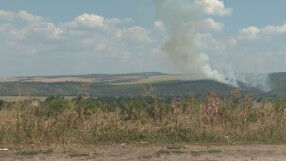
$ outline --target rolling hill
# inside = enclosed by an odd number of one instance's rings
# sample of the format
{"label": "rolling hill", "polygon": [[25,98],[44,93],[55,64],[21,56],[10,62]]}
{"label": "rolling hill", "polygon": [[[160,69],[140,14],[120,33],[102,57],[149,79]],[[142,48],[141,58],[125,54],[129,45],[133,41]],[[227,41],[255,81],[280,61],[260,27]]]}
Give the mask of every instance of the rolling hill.
{"label": "rolling hill", "polygon": [[[0,96],[16,96],[20,95],[31,96],[46,96],[59,95],[70,96],[85,95],[97,97],[120,96],[142,96],[145,91],[152,88],[154,94],[158,96],[170,96],[175,97],[184,96],[192,94],[199,95],[204,95],[211,91],[219,93],[222,95],[228,95],[234,88],[224,84],[213,80],[197,80],[195,75],[185,75],[167,74],[155,72],[148,73],[113,74],[96,74],[78,75],[56,76],[17,77],[13,78],[0,78]],[[251,92],[258,97],[286,98],[286,87],[284,83],[286,80],[286,73],[273,73],[269,75],[269,79],[272,90],[268,92],[263,92],[242,82],[237,81],[243,91]]]}

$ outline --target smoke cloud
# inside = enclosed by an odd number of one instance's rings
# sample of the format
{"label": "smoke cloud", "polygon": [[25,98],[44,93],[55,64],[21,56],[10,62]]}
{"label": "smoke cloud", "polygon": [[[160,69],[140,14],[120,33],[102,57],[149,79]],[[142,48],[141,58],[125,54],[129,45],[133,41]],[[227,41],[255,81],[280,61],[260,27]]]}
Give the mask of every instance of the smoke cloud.
{"label": "smoke cloud", "polygon": [[251,74],[249,75],[239,75],[238,74],[237,79],[249,85],[250,87],[259,89],[265,92],[267,92],[271,91],[271,86],[269,85],[270,83],[269,75],[267,74]]}
{"label": "smoke cloud", "polygon": [[[233,77],[229,78],[229,76],[225,74],[221,73],[217,70],[212,68],[209,62],[209,58],[208,54],[200,52],[200,43],[197,38],[200,29],[200,25],[202,24],[201,18],[206,14],[219,14],[210,9],[218,9],[222,10],[220,13],[228,14],[232,11],[228,10],[225,10],[222,2],[216,0],[208,1],[203,0],[204,3],[198,3],[202,1],[194,0],[182,0],[178,1],[172,0],[154,0],[157,12],[159,17],[166,27],[168,35],[166,42],[162,45],[162,49],[178,69],[184,73],[192,73],[199,74],[199,77],[202,78],[215,80],[229,85],[237,87],[237,82]],[[208,10],[197,10],[202,8],[205,3]],[[219,4],[219,7],[213,6]]]}

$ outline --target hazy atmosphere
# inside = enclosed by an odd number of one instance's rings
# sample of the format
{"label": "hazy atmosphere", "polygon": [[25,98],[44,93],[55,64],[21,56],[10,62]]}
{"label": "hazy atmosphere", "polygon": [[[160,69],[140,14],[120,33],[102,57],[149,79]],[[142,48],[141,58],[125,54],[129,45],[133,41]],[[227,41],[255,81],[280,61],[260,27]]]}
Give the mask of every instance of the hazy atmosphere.
{"label": "hazy atmosphere", "polygon": [[1,160],[21,160],[25,161],[48,160],[56,161],[75,160],[145,161],[149,160],[182,161],[190,160],[195,161],[213,161],[286,160],[286,27],[286,0],[106,0],[0,0],[0,156]]}
{"label": "hazy atmosphere", "polygon": [[257,1],[241,0],[237,1],[229,0],[182,0],[178,1],[166,0],[103,0],[86,1],[66,0],[59,1],[13,0],[0,2],[0,56],[0,77],[21,76],[78,74],[93,73],[123,73],[156,71],[170,73],[196,73],[201,74],[208,78],[224,81],[225,76],[229,77],[235,73],[264,73],[285,71],[286,63],[285,53],[286,49],[285,43],[286,25],[284,16],[286,12],[285,7],[286,1],[282,0],[270,1],[271,0]]}

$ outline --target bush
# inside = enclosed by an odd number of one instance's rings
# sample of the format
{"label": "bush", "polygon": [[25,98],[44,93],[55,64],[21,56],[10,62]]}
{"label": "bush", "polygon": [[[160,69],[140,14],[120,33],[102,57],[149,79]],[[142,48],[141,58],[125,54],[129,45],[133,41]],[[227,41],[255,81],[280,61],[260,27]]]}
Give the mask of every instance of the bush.
{"label": "bush", "polygon": [[64,99],[64,97],[62,96],[49,96],[51,97],[47,97],[45,100],[45,102],[49,102],[53,100]]}
{"label": "bush", "polygon": [[0,110],[4,107],[5,101],[1,99],[0,100]]}
{"label": "bush", "polygon": [[38,114],[42,116],[52,117],[60,114],[67,110],[71,109],[73,106],[72,100],[64,99],[64,97],[58,96],[54,96],[56,97],[51,97],[47,98],[43,104],[38,108]]}
{"label": "bush", "polygon": [[132,101],[129,101],[125,102],[121,109],[121,113],[123,120],[138,120],[146,118],[146,117],[148,114],[146,113],[146,109],[144,109],[144,105],[141,101],[141,104],[140,102],[131,100]]}
{"label": "bush", "polygon": [[99,106],[91,99],[85,99],[81,96],[79,96],[73,99],[72,100],[73,103],[74,101],[75,107],[78,113],[81,113],[85,115],[89,115],[88,116],[93,114],[97,111]]}

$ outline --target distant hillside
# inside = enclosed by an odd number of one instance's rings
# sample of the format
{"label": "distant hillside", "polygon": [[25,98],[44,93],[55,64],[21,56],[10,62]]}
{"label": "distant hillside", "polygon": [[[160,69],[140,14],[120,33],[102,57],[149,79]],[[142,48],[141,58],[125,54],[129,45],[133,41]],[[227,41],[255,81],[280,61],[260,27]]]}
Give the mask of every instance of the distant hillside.
{"label": "distant hillside", "polygon": [[43,76],[23,77],[4,78],[0,78],[0,82],[4,83],[7,82],[34,82],[39,83],[37,82],[48,83],[52,83],[73,82],[94,83],[101,83],[105,82],[110,84],[114,83],[123,82],[136,82],[140,79],[142,81],[137,83],[144,83],[143,81],[152,79],[157,78],[155,82],[165,81],[164,80],[169,77],[174,77],[173,81],[174,80],[178,80],[178,75],[173,75],[156,72],[147,72],[145,73],[140,73],[120,74],[94,74],[76,75],[72,75],[52,76]]}
{"label": "distant hillside", "polygon": [[[152,87],[153,93],[159,96],[171,96],[173,97],[189,95],[191,94],[202,95],[206,94],[210,91],[216,92],[225,95],[229,94],[233,88],[227,85],[211,80],[197,80],[190,75],[186,78],[185,76],[153,72],[149,73],[114,74],[96,74],[80,75],[58,76],[51,76],[47,77],[43,76],[33,77],[5,78],[0,78],[0,96],[15,96],[19,95],[34,96],[43,96],[62,95],[69,96],[86,95],[98,97],[117,96],[139,96],[143,94],[145,89]],[[269,75],[270,84],[273,90],[269,92],[265,93],[257,89],[249,87],[246,83],[239,82],[242,91],[248,91],[253,93],[258,97],[286,98],[286,87],[284,84],[286,81],[286,73],[274,73]]]}
{"label": "distant hillside", "polygon": [[66,75],[54,76],[50,76],[46,78],[56,78],[69,77],[86,78],[95,78],[108,79],[112,78],[127,77],[139,76],[140,77],[146,77],[162,75],[166,75],[166,74],[159,72],[144,72],[140,73],[133,73],[117,74],[91,74],[75,75]]}
{"label": "distant hillside", "polygon": [[210,91],[217,92],[224,95],[229,94],[232,88],[224,84],[214,81],[208,80],[204,80],[200,81],[171,81],[151,84],[147,84],[121,85],[112,85],[95,83],[89,84],[84,84],[75,82],[57,83],[41,83],[23,82],[17,83],[11,82],[5,83],[1,83],[0,91],[2,95],[7,96],[18,96],[19,92],[23,95],[43,96],[62,95],[68,96],[85,95],[90,95],[98,97],[115,96],[142,96],[145,89],[149,90],[151,88],[153,89],[153,93],[159,96],[174,96],[172,97],[180,96],[184,96],[192,94],[201,95],[206,94]]}
{"label": "distant hillside", "polygon": [[269,76],[270,81],[270,85],[272,89],[273,90],[268,93],[268,94],[275,98],[276,97],[281,97],[286,98],[286,73],[271,73]]}

